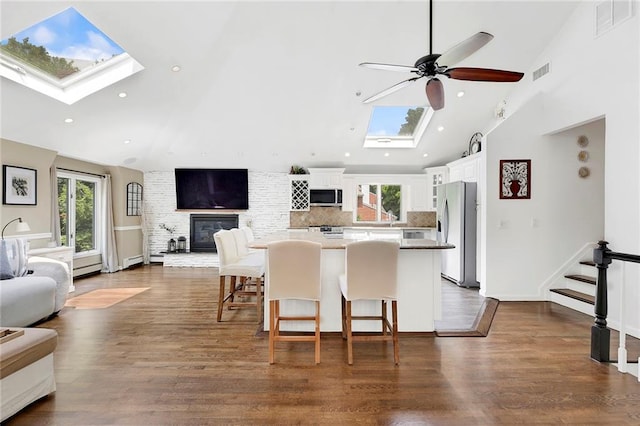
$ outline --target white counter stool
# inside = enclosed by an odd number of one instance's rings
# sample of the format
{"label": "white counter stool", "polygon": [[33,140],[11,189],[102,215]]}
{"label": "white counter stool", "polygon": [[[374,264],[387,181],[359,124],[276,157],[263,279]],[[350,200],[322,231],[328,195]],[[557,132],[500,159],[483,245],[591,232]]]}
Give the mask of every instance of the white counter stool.
{"label": "white counter stool", "polygon": [[[266,297],[269,302],[270,314],[269,343],[269,361],[272,365],[275,361],[275,341],[315,341],[315,364],[320,363],[320,308],[321,286],[321,244],[316,242],[291,240],[271,243],[267,245],[267,282]],[[308,316],[280,315],[280,301],[288,299],[315,301],[315,315]],[[314,321],[315,327],[313,335],[288,334],[280,335],[280,321]]]}
{"label": "white counter stool", "polygon": [[[248,262],[253,265],[261,265],[264,269],[265,259],[265,255],[264,250],[257,250],[248,248],[247,234],[241,229],[237,228],[232,228],[231,231],[235,241],[237,253],[240,261]],[[263,282],[262,276],[261,278],[246,279],[250,277],[240,277],[240,284],[243,290],[248,291],[248,287],[258,286],[262,286]],[[259,288],[253,291],[258,292]]]}
{"label": "white counter stool", "polygon": [[[264,274],[265,267],[264,262],[256,257],[247,257],[241,258],[238,254],[236,243],[233,234],[230,230],[220,230],[213,235],[215,241],[220,263],[219,270],[220,281],[217,321],[221,322],[224,305],[230,309],[234,307],[255,307],[257,312],[257,322],[262,321],[262,289],[261,280]],[[238,285],[237,277],[255,279],[257,284],[253,291]],[[255,301],[237,301],[235,297],[254,297]],[[228,276],[230,283],[228,293],[226,289],[226,280]]]}
{"label": "white counter stool", "polygon": [[[399,247],[399,242],[378,240],[356,242],[348,244],[345,249],[345,274],[339,276],[339,284],[342,295],[342,336],[347,339],[348,351],[348,364],[353,365],[353,341],[386,341],[391,340],[393,344],[395,365],[399,363],[397,308],[397,278]],[[352,316],[352,301],[358,300],[381,300],[381,316]],[[352,320],[372,320],[381,321],[382,326],[381,334],[366,334],[354,336],[352,330]],[[392,313],[392,324],[387,319],[387,301],[391,301]]]}

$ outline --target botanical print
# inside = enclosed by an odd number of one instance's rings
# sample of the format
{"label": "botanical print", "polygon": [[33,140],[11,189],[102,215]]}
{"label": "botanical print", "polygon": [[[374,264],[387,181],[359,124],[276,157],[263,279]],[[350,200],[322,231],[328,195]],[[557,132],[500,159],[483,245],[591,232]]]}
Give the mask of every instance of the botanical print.
{"label": "botanical print", "polygon": [[12,179],[12,187],[14,191],[14,195],[22,197],[26,197],[29,195],[28,192],[28,183],[27,179],[20,177],[15,177],[15,175]]}

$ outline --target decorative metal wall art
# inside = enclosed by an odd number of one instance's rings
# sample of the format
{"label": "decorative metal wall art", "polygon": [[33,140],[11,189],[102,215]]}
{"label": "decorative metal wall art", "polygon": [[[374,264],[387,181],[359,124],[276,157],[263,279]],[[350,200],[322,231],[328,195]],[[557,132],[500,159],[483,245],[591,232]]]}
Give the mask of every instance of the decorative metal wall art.
{"label": "decorative metal wall art", "polygon": [[500,160],[500,169],[499,173],[500,179],[500,199],[531,199],[531,160],[520,160]]}

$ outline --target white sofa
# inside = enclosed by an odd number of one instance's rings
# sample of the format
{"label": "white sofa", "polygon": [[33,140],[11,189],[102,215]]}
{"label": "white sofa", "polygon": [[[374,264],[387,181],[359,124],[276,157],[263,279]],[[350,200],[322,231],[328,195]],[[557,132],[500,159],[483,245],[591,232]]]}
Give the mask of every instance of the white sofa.
{"label": "white sofa", "polygon": [[[59,312],[62,308],[66,300],[70,284],[67,264],[53,259],[34,257],[27,259],[26,250],[26,242],[21,239],[5,239],[0,247],[0,259],[3,271],[0,283],[0,327],[25,327],[47,318]],[[7,251],[5,258],[2,251]],[[28,274],[29,270],[34,272]]]}

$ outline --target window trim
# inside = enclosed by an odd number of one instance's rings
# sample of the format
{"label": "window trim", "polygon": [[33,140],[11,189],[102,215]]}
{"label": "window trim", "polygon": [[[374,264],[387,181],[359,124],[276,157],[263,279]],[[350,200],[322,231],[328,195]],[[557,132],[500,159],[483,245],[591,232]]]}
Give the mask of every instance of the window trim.
{"label": "window trim", "polygon": [[[358,215],[358,187],[362,185],[377,186],[381,194],[381,186],[400,186],[400,211],[398,217],[399,218],[391,223],[406,222],[407,212],[407,198],[406,193],[408,189],[407,185],[396,180],[376,179],[375,178],[369,179],[365,178],[355,182],[355,197],[352,220],[353,224],[374,224],[378,225],[383,224],[390,224],[390,221],[377,220],[373,221],[362,221],[357,219]],[[377,207],[382,205],[382,198],[379,196],[377,203]],[[376,209],[376,217],[381,216],[381,209]]]}
{"label": "window trim", "polygon": [[[73,228],[74,238],[72,239],[73,245],[67,244],[67,247],[73,247],[73,252],[74,258],[83,258],[102,254],[102,244],[104,240],[104,229],[103,222],[104,218],[102,196],[102,177],[88,174],[57,170],[57,178],[69,179],[70,182],[68,191],[71,193],[72,187],[75,195],[75,182],[78,180],[95,183],[95,187],[96,191],[95,196],[94,227],[95,238],[94,242],[95,248],[89,250],[78,252],[75,251],[75,236],[76,232],[75,223],[75,197],[73,204],[73,212],[69,211],[68,225],[73,222]],[[72,203],[68,202],[70,208]]]}

